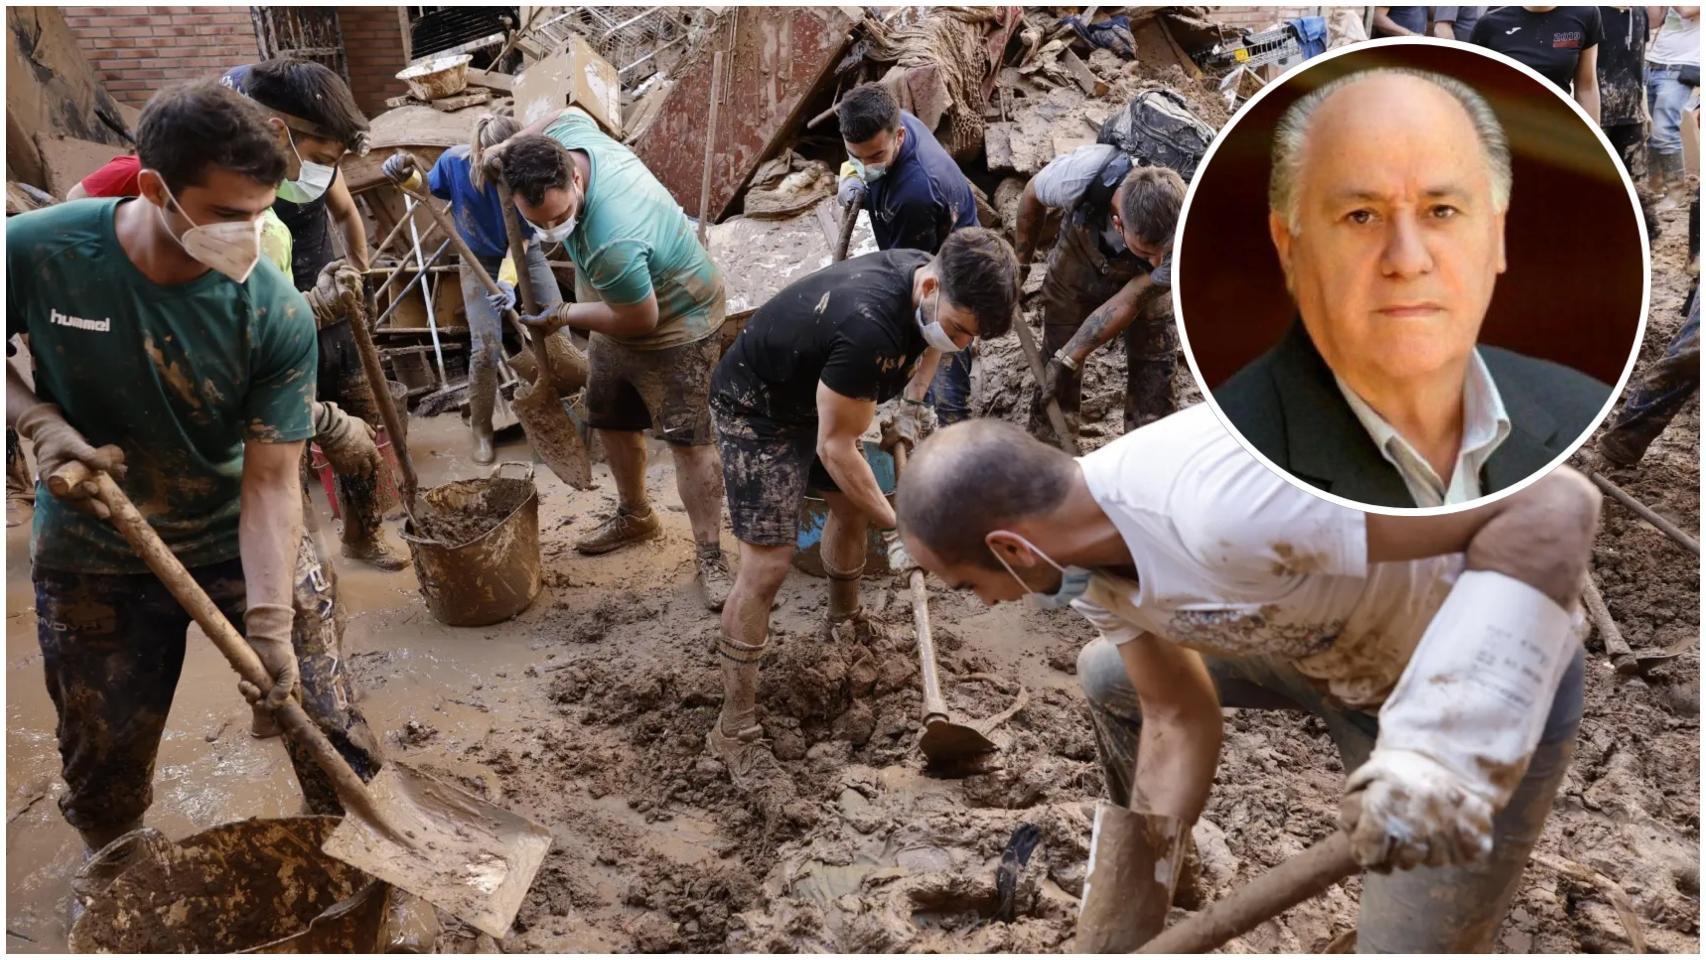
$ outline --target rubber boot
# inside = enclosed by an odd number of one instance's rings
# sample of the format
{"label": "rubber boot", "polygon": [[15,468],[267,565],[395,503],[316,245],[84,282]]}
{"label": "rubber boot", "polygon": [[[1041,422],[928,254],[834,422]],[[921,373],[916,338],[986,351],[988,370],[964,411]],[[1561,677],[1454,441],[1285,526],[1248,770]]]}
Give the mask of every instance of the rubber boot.
{"label": "rubber boot", "polygon": [[[69,881],[72,892],[70,919],[73,926],[92,902],[126,871],[139,862],[161,857],[171,844],[159,831],[143,827],[140,818],[115,833],[103,832],[96,840],[109,835],[112,839],[98,847],[90,847],[85,850],[84,862]],[[85,844],[89,842],[90,834],[84,833]]]}
{"label": "rubber boot", "polygon": [[469,410],[474,442],[473,460],[480,464],[491,464],[495,459],[492,424],[496,384],[496,373],[489,355],[475,356],[470,375]]}
{"label": "rubber boot", "polygon": [[1687,178],[1683,166],[1682,154],[1655,154],[1650,155],[1652,191],[1660,198],[1655,208],[1659,211],[1676,210],[1687,203]]}
{"label": "rubber boot", "polygon": [[1132,953],[1163,929],[1183,865],[1190,831],[1175,818],[1159,814],[1135,812],[1105,801],[1098,801],[1092,832],[1089,869],[1085,878],[1073,953]]}
{"label": "rubber boot", "polygon": [[250,735],[256,739],[269,739],[281,735],[282,729],[272,711],[266,707],[256,704],[251,704],[252,715],[251,720]]}

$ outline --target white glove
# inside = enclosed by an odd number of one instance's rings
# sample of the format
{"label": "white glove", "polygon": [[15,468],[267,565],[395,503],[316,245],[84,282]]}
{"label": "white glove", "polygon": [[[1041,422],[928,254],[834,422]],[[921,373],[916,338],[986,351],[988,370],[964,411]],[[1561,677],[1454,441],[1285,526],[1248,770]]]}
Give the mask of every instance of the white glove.
{"label": "white glove", "polygon": [[841,177],[837,194],[838,203],[844,207],[855,200],[863,198],[866,192],[866,186],[860,177],[853,175]]}
{"label": "white glove", "polygon": [[887,555],[887,559],[890,572],[894,574],[906,574],[921,567],[911,556],[898,532],[890,529],[881,535]]}
{"label": "white glove", "polygon": [[1462,862],[1483,858],[1492,850],[1491,817],[1506,804],[1520,782],[1542,734],[1555,692],[1579,642],[1572,630],[1572,616],[1543,593],[1511,577],[1491,571],[1468,571],[1461,575],[1425,631],[1402,676],[1380,711],[1380,733],[1369,761],[1347,780],[1347,799],[1361,794],[1363,810],[1355,822],[1345,824],[1359,863],[1372,868]]}

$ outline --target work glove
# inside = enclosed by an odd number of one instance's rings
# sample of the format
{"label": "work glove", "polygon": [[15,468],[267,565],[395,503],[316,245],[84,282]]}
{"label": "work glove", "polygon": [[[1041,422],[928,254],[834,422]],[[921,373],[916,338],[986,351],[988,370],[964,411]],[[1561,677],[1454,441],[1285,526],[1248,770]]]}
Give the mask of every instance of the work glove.
{"label": "work glove", "polygon": [[840,180],[837,195],[838,202],[843,208],[855,201],[862,201],[867,191],[866,185],[858,175],[843,176]]}
{"label": "work glove", "polygon": [[400,185],[411,179],[415,172],[411,158],[406,153],[396,152],[382,163],[382,171],[387,178]]}
{"label": "work glove", "polygon": [[336,403],[315,401],[314,414],[316,433],[314,439],[337,474],[344,476],[372,476],[379,468],[382,460],[376,445],[376,429],[364,420],[342,411]]}
{"label": "work glove", "polygon": [[903,443],[914,449],[936,427],[936,418],[933,410],[925,402],[903,399],[881,423],[881,448],[891,451]]}
{"label": "work glove", "polygon": [[294,612],[290,605],[256,604],[249,606],[245,614],[245,638],[258,657],[272,681],[270,688],[264,692],[247,680],[239,681],[239,691],[249,703],[275,710],[296,693],[300,685],[300,672],[291,638]]}
{"label": "work glove", "polygon": [[500,315],[514,308],[517,302],[517,293],[515,284],[500,280],[496,283],[500,292],[487,294],[486,299],[496,313]]}
{"label": "work glove", "polygon": [[[116,480],[123,479],[126,470],[123,450],[115,444],[93,448],[82,435],[66,421],[59,406],[49,403],[39,403],[23,411],[14,425],[18,434],[32,443],[40,477],[46,479],[69,463],[79,462],[91,470],[105,471]],[[79,511],[106,520],[111,513],[105,504],[92,496],[92,491],[82,484],[75,486],[60,498]]]}
{"label": "work glove", "polygon": [[332,261],[324,266],[316,278],[315,285],[305,295],[318,328],[324,328],[343,319],[347,312],[343,297],[346,290],[353,289],[358,292],[363,288],[361,272],[341,259]]}
{"label": "work glove", "polygon": [[1398,868],[1461,866],[1485,860],[1492,852],[1494,807],[1491,798],[1435,760],[1417,751],[1376,747],[1369,759],[1348,778],[1341,813],[1342,827],[1350,838],[1353,856],[1363,867],[1382,873]]}
{"label": "work glove", "polygon": [[1075,378],[1076,371],[1062,356],[1057,354],[1048,363],[1045,369],[1042,390],[1045,401],[1051,399],[1060,404],[1065,404],[1065,395]]}
{"label": "work glove", "polygon": [[888,565],[891,573],[905,576],[915,569],[921,569],[919,564],[912,558],[897,530],[889,530],[882,533],[882,540],[887,556]]}
{"label": "work glove", "polygon": [[567,325],[566,309],[570,304],[561,304],[557,306],[545,308],[538,313],[530,314],[521,314],[520,321],[531,329],[547,334],[551,333]]}

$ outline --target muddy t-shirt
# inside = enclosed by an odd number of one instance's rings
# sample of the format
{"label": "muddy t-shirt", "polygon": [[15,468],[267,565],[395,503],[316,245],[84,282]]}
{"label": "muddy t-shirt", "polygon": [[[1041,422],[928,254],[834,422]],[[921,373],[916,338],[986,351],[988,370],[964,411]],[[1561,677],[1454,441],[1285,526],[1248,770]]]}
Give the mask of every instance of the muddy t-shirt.
{"label": "muddy t-shirt", "polygon": [[1599,44],[1602,39],[1601,18],[1597,7],[1556,7],[1544,13],[1529,12],[1519,5],[1492,9],[1480,18],[1473,31],[1472,42],[1504,54],[1534,69],[1567,94],[1571,93],[1578,60],[1582,52]]}
{"label": "muddy t-shirt", "polygon": [[588,114],[572,108],[545,128],[544,135],[589,157],[590,174],[585,205],[577,214],[577,225],[562,246],[601,302],[614,306],[632,305],[655,293],[658,306],[658,324],[652,332],[639,336],[611,336],[618,342],[635,349],[659,349],[697,341],[718,331],[724,318],[724,292],[720,273],[695,235],[679,205],[631,150],[602,132]]}
{"label": "muddy t-shirt", "polygon": [[[1136,593],[1079,610],[1117,643],[1144,632],[1195,650],[1227,658],[1273,656],[1289,662],[1341,703],[1361,710],[1378,706],[1395,685],[1426,628],[1465,565],[1462,553],[1398,563],[1368,564],[1365,515],[1300,490],[1258,461],[1221,425],[1208,404],[1198,404],[1133,431],[1078,460],[1090,493],[1125,540],[1138,576]],[[1104,625],[1112,615],[1120,622],[1114,630]]]}
{"label": "muddy t-shirt", "polygon": [[790,284],[759,308],[720,362],[712,381],[712,403],[719,416],[740,417],[762,438],[815,434],[818,416],[815,394],[820,382],[846,397],[882,402],[897,396],[909,381],[927,345],[916,323],[912,294],[914,272],[932,259],[923,251],[900,249],[857,257],[834,264]]}
{"label": "muddy t-shirt", "polygon": [[1598,50],[1596,64],[1600,93],[1602,128],[1641,123],[1646,119],[1644,63],[1646,53],[1648,21],[1646,7],[1598,7],[1602,21],[1603,37]]}
{"label": "muddy t-shirt", "polygon": [[[37,396],[62,408],[67,419],[92,445],[119,444],[129,472],[120,485],[180,561],[192,568],[235,558],[244,441],[289,442],[311,437],[316,364],[316,329],[307,303],[278,268],[263,258],[242,286],[211,269],[190,283],[160,287],[138,271],[117,241],[113,215],[118,203],[135,201],[87,200],[12,217],[7,223],[7,335],[28,334],[34,362]],[[94,573],[134,573],[148,570],[108,523],[70,510],[38,484],[32,539],[33,561],[48,569]]]}

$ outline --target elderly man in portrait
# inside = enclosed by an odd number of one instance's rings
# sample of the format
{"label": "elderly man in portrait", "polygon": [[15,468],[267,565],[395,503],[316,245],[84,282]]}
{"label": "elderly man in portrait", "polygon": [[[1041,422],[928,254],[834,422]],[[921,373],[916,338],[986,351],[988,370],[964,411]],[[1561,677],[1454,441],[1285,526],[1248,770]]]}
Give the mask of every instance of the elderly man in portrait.
{"label": "elderly man in portrait", "polygon": [[1505,133],[1486,101],[1460,80],[1409,69],[1372,69],[1342,77],[1301,99],[1283,115],[1274,138],[1268,227],[1299,316],[1279,344],[1243,368],[1212,393],[1230,423],[1273,464],[1321,490],[1362,504],[1406,508],[1465,503],[1523,481],[1563,453],[1597,419],[1611,388],[1571,368],[1477,343],[1497,278],[1506,268],[1505,223],[1511,190],[1511,162]]}

